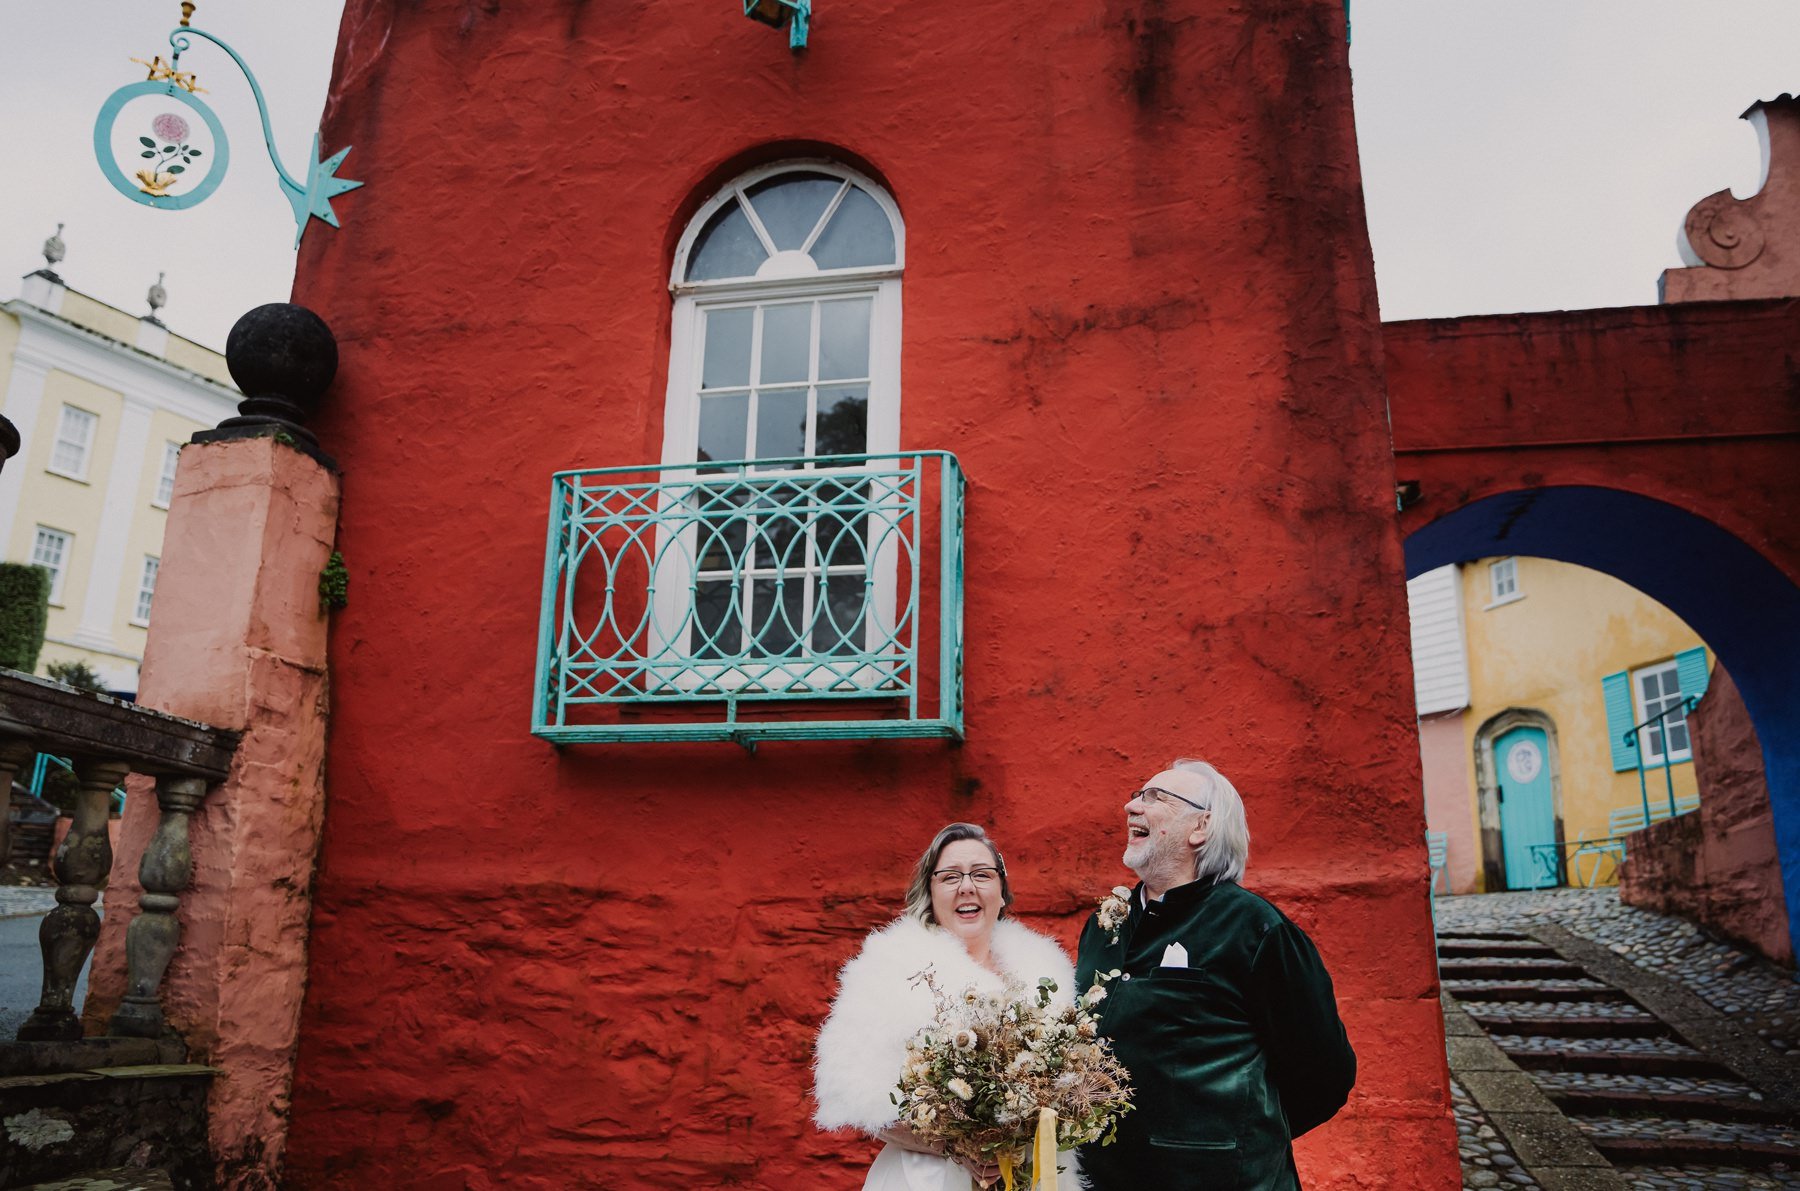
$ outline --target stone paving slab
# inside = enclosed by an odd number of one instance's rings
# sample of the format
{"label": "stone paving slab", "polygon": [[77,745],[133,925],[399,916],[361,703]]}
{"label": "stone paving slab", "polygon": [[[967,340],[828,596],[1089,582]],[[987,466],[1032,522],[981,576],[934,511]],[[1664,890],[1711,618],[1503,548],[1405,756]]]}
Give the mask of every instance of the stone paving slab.
{"label": "stone paving slab", "polygon": [[[55,906],[55,887],[44,887],[0,886],[0,919],[41,915],[46,913]],[[102,904],[97,899],[96,908]]]}

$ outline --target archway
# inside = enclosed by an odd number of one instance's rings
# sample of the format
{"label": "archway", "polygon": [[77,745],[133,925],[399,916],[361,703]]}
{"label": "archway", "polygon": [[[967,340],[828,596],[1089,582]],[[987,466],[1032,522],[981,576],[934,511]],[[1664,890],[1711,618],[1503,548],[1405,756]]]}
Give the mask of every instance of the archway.
{"label": "archway", "polygon": [[1664,604],[1705,639],[1734,677],[1761,741],[1790,932],[1800,943],[1800,589],[1756,550],[1714,523],[1668,503],[1617,489],[1589,486],[1549,486],[1498,493],[1466,504],[1415,530],[1404,543],[1409,578],[1436,567],[1496,555],[1534,555],[1580,565],[1612,575]]}

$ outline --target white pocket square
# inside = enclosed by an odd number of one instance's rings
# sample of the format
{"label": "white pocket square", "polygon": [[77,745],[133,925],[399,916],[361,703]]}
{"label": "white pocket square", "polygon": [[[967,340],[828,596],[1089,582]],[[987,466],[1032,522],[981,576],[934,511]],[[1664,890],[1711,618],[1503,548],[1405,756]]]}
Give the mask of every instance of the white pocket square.
{"label": "white pocket square", "polygon": [[1171,943],[1166,947],[1162,957],[1160,967],[1183,968],[1188,967],[1188,956],[1184,946],[1179,943]]}

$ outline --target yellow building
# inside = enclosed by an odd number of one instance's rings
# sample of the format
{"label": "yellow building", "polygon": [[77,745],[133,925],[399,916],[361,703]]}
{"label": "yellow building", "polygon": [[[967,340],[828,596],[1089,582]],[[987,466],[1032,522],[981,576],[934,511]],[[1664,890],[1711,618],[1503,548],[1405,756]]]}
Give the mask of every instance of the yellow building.
{"label": "yellow building", "polygon": [[149,315],[135,316],[70,289],[53,270],[63,253],[59,237],[45,243],[46,268],[24,278],[20,297],[0,305],[0,411],[14,423],[22,438],[21,452],[0,473],[0,548],[6,561],[35,563],[51,571],[51,603],[40,669],[52,662],[83,660],[101,675],[109,690],[134,693],[148,626],[177,451],[193,433],[234,414],[238,397],[220,354],[169,331],[154,315],[166,297],[159,284],[151,290]]}
{"label": "yellow building", "polygon": [[[1454,892],[1532,887],[1564,880],[1614,879],[1613,864],[1589,852],[1571,869],[1568,858],[1578,842],[1610,836],[1614,812],[1642,808],[1646,795],[1658,814],[1667,810],[1670,786],[1683,809],[1696,792],[1685,718],[1686,700],[1704,692],[1711,660],[1699,638],[1672,612],[1625,584],[1595,571],[1539,558],[1490,558],[1426,573],[1408,583],[1429,829],[1448,841],[1447,885]],[[1667,718],[1631,734],[1664,711]]]}

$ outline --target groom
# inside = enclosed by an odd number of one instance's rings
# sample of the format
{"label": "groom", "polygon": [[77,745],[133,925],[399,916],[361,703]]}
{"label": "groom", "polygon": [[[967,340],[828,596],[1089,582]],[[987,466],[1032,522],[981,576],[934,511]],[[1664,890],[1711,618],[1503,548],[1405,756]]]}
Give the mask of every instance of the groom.
{"label": "groom", "polygon": [[1299,1191],[1290,1140],[1327,1120],[1344,1104],[1355,1079],[1355,1059],[1336,1010],[1331,981],[1310,939],[1274,906],[1240,887],[1250,840],[1242,802],[1231,783],[1207,763],[1182,758],[1128,798],[1125,862],[1141,879],[1125,903],[1102,908],[1083,929],[1076,968],[1077,991],[1105,980],[1099,1027],[1132,1076],[1134,1109],[1122,1121],[1114,1145],[1083,1147],[1080,1161],[1091,1191]]}

